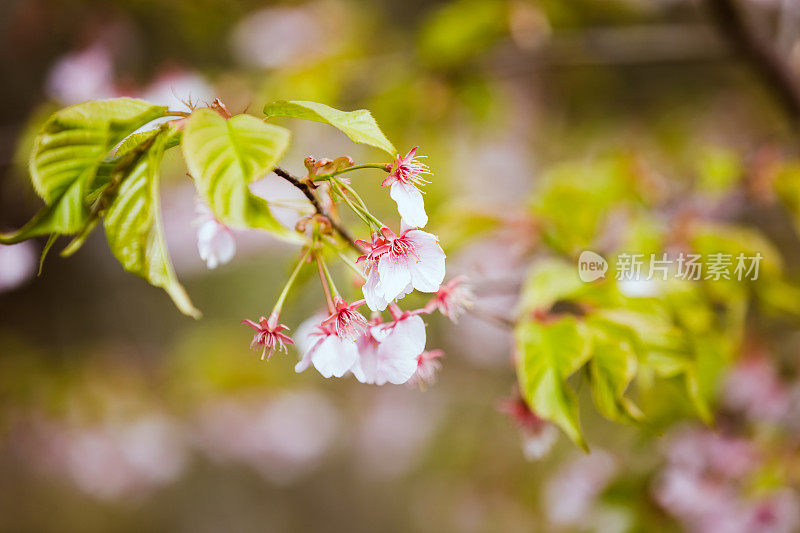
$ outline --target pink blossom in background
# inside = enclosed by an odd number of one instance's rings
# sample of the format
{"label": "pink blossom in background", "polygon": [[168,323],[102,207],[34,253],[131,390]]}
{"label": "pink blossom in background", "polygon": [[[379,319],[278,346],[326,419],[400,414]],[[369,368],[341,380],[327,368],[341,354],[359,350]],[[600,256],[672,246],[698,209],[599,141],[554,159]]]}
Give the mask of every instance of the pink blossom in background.
{"label": "pink blossom in background", "polygon": [[523,452],[526,458],[531,461],[539,460],[548,455],[559,436],[557,428],[551,423],[541,418],[534,413],[522,397],[518,394],[501,402],[498,410],[511,418],[520,430],[522,441]]}
{"label": "pink blossom in background", "polygon": [[672,515],[693,523],[701,521],[708,517],[729,513],[735,505],[735,493],[724,484],[703,477],[697,473],[674,466],[663,470],[657,479],[654,488],[655,500]]}
{"label": "pink blossom in background", "polygon": [[154,104],[168,107],[173,110],[188,110],[187,104],[191,103],[195,105],[204,106],[211,102],[216,94],[213,86],[200,73],[175,69],[158,76],[142,90],[138,97]]}
{"label": "pink blossom in background", "polygon": [[589,518],[595,509],[596,499],[607,486],[616,474],[618,469],[617,461],[607,452],[600,450],[594,450],[591,454],[579,457],[566,464],[552,477],[547,480],[544,489],[543,503],[550,523],[559,526],[576,526],[590,522]]}
{"label": "pink blossom in background", "polygon": [[368,408],[361,416],[353,436],[354,461],[359,473],[368,478],[398,478],[425,459],[424,451],[442,417],[442,407],[438,397],[430,394],[420,395],[411,395],[407,390],[395,388],[382,388],[378,389],[366,389],[368,396],[363,404]]}
{"label": "pink blossom in background", "polygon": [[335,2],[316,3],[312,2],[301,6],[285,6],[264,8],[247,14],[236,26],[231,34],[229,43],[233,56],[243,65],[260,68],[276,68],[291,64],[296,65],[315,60],[334,53],[342,46],[343,35],[339,30],[348,14],[342,11]]}
{"label": "pink blossom in background", "polygon": [[37,268],[37,255],[36,246],[33,241],[25,241],[20,243],[11,245],[0,245],[0,293],[12,290],[20,286],[28,280],[35,276]]}
{"label": "pink blossom in background", "polygon": [[744,439],[725,436],[706,429],[687,428],[679,432],[669,440],[665,454],[667,462],[655,482],[653,493],[656,501],[689,530],[704,533],[757,533],[772,532],[779,533],[795,531],[800,523],[800,507],[795,491],[785,487],[772,487],[768,490],[753,490],[761,461],[754,443]]}
{"label": "pink blossom in background", "polygon": [[747,357],[739,361],[728,374],[723,386],[723,398],[726,405],[731,409],[745,413],[754,422],[777,422],[786,416],[789,409],[791,400],[789,391],[781,381],[773,364],[765,354]]}
{"label": "pink blossom in background", "polygon": [[783,489],[757,500],[749,509],[748,516],[746,522],[749,531],[756,533],[791,533],[800,530],[800,503],[797,492],[791,489]]}
{"label": "pink blossom in background", "polygon": [[175,481],[184,471],[188,463],[188,448],[181,428],[169,418],[156,414],[151,414],[129,420],[109,420],[103,423],[81,426],[33,417],[33,423],[23,428],[15,428],[10,442],[16,445],[21,456],[44,475],[65,479],[87,495],[98,499],[127,501],[144,497],[156,489]]}
{"label": "pink blossom in background", "polygon": [[231,462],[240,463],[254,469],[271,482],[283,485],[292,483],[317,469],[335,444],[341,423],[339,412],[325,396],[313,391],[290,391],[271,396],[234,397],[215,400],[200,409],[196,418],[196,445],[213,460],[224,463]]}
{"label": "pink blossom in background", "polygon": [[699,473],[709,472],[716,476],[722,476],[730,478],[739,478],[749,473],[758,465],[759,457],[757,452],[752,443],[742,438],[730,437],[708,430],[693,428],[688,428],[677,432],[669,439],[665,455],[671,464],[686,470]]}
{"label": "pink blossom in background", "polygon": [[503,234],[479,240],[462,249],[452,261],[450,270],[468,275],[471,290],[476,293],[480,303],[479,307],[473,302],[474,312],[461,315],[457,324],[446,326],[449,345],[445,347],[448,351],[457,351],[473,363],[482,366],[507,366],[513,345],[512,338],[507,325],[496,322],[493,317],[509,318],[518,303],[518,290],[527,271],[527,261],[518,245],[519,238]]}
{"label": "pink blossom in background", "polygon": [[97,43],[83,50],[68,53],[60,58],[53,66],[48,75],[46,83],[46,90],[49,96],[65,105],[70,105],[90,100],[108,98],[118,96],[114,87],[114,78],[112,57],[110,52],[104,45]]}

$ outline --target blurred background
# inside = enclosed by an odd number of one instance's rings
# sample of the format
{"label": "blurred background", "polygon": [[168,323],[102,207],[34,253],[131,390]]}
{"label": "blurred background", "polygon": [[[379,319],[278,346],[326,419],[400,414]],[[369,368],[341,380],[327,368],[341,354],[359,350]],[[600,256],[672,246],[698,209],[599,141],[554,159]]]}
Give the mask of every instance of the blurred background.
{"label": "blurred background", "polygon": [[[48,257],[41,277],[35,277],[43,241],[0,247],[0,531],[603,531],[800,531],[800,427],[799,336],[800,162],[797,156],[800,99],[793,101],[791,85],[800,74],[800,3],[795,0],[740,0],[744,31],[726,15],[724,0],[413,0],[274,2],[251,0],[2,0],[0,9],[0,231],[20,227],[41,205],[29,183],[25,164],[34,130],[51,111],[83,100],[128,95],[179,108],[220,97],[233,112],[258,112],[274,99],[316,100],[342,109],[368,108],[400,151],[419,145],[435,175],[425,194],[431,222],[448,254],[448,272],[469,274],[478,298],[475,311],[453,326],[438,316],[429,320],[428,347],[446,351],[440,382],[424,391],[294,374],[297,351],[275,355],[267,365],[247,350],[252,334],[239,320],[268,313],[293,262],[293,250],[264,234],[238,234],[235,261],[210,272],[197,255],[193,195],[177,153],[166,160],[163,205],[168,243],[180,278],[204,316],[198,323],[179,314],[164,293],[123,272],[97,231],[74,258]],[[652,422],[643,428],[616,424],[584,408],[581,420],[593,453],[585,454],[562,436],[536,441],[498,406],[515,393],[510,320],[526,272],[541,256],[575,257],[583,247],[607,252],[635,242],[641,251],[658,250],[702,224],[717,224],[727,242],[752,242],[780,266],[772,284],[746,297],[727,286],[683,304],[697,316],[735,294],[745,309],[732,330],[716,326],[695,332],[699,340],[728,350],[705,369],[701,387],[714,411],[714,424],[705,425],[668,386],[643,404]],[[291,122],[295,142],[281,165],[300,174],[304,157],[351,156],[358,162],[383,162],[380,155],[319,124]],[[284,321],[294,328],[319,309],[318,286],[308,282],[286,304]],[[384,219],[395,209],[375,178],[359,188]],[[293,189],[267,177],[255,186],[265,194],[296,200]],[[653,297],[649,287],[619,287],[631,297]]]}

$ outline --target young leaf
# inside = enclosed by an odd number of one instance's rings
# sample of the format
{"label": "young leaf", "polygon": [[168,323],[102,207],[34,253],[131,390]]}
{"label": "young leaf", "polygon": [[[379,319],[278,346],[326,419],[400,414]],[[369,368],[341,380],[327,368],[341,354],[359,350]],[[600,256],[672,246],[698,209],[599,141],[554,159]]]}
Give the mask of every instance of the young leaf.
{"label": "young leaf", "polygon": [[590,336],[585,325],[572,316],[567,316],[555,322],[544,323],[531,321],[521,323],[515,330],[515,339],[519,355],[517,363],[518,378],[523,396],[536,414],[557,424],[578,445],[587,448],[579,426],[577,397],[565,380],[586,363],[590,356],[591,342]]}
{"label": "young leaf", "polygon": [[368,110],[358,110],[350,112],[344,112],[320,103],[305,101],[277,101],[267,105],[264,109],[264,113],[269,117],[275,116],[300,118],[329,124],[343,132],[354,142],[370,145],[383,150],[393,156],[398,153],[392,144],[385,136]]}
{"label": "young leaf", "polygon": [[598,319],[589,318],[586,323],[593,333],[593,349],[589,368],[592,397],[599,412],[611,420],[623,422],[635,422],[641,420],[642,414],[636,405],[625,396],[625,391],[636,375],[638,366],[637,352],[641,347],[634,331],[626,327]]}
{"label": "young leaf", "polygon": [[536,263],[528,274],[523,286],[519,303],[517,307],[520,312],[529,312],[539,310],[547,310],[557,301],[574,295],[584,286],[577,274],[575,265],[556,259],[546,259]]}
{"label": "young leaf", "polygon": [[248,184],[264,176],[272,170],[289,145],[290,133],[284,128],[268,124],[250,115],[238,115],[227,120],[210,110],[202,109],[193,113],[187,120],[182,141],[182,150],[190,172],[194,178],[197,190],[221,222],[231,227],[264,229],[288,238],[292,234],[274,218],[269,209],[268,203],[250,192]]}
{"label": "young leaf", "polygon": [[98,180],[98,170],[113,147],[138,128],[165,114],[168,108],[152,105],[144,101],[128,98],[120,98],[110,100],[86,102],[63,109],[49,118],[36,138],[29,165],[31,180],[36,191],[46,204],[23,228],[11,234],[0,235],[0,243],[9,244],[47,233],[72,234],[82,229],[87,221],[89,213],[87,198],[92,191],[104,185],[102,175]]}
{"label": "young leaf", "polygon": [[166,248],[161,218],[159,188],[159,165],[171,137],[179,133],[172,129],[159,135],[144,155],[140,157],[120,186],[115,198],[107,210],[103,220],[106,236],[113,253],[126,270],[142,277],[153,285],[164,289],[183,313],[196,318],[200,318],[200,312],[193,306],[184,289],[178,282]]}

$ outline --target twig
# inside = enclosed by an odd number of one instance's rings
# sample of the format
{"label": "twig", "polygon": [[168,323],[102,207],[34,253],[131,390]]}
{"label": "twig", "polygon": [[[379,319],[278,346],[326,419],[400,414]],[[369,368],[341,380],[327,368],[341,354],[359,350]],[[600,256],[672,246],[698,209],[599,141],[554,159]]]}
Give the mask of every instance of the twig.
{"label": "twig", "polygon": [[793,127],[800,128],[800,90],[789,68],[768,40],[758,34],[755,28],[745,18],[734,0],[706,0],[707,5],[713,16],[719,30],[728,40],[731,46],[749,63],[751,68],[760,76],[768,87],[776,96],[792,120]]}
{"label": "twig", "polygon": [[316,213],[327,218],[329,220],[332,227],[347,243],[352,248],[360,254],[364,251],[357,245],[354,239],[350,234],[347,229],[342,226],[338,221],[333,219],[322,206],[316,196],[307,184],[280,167],[275,167],[273,172],[289,182],[303,193],[315,209]]}

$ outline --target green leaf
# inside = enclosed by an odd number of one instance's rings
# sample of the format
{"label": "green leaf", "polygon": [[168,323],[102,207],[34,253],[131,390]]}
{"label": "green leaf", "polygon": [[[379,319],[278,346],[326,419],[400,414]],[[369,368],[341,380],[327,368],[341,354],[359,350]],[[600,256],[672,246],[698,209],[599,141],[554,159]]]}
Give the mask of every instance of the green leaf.
{"label": "green leaf", "polygon": [[264,113],[269,117],[277,116],[298,118],[326,123],[340,130],[356,143],[361,143],[373,146],[382,150],[393,156],[398,152],[385,136],[368,110],[358,110],[350,112],[344,112],[320,103],[305,101],[277,101],[267,105],[264,109]]}
{"label": "green leaf", "polygon": [[547,310],[557,301],[572,296],[584,287],[577,274],[577,266],[557,259],[546,259],[536,263],[530,271],[524,283],[518,308],[522,312],[529,312],[539,310]]}
{"label": "green leaf", "polygon": [[576,256],[583,250],[595,250],[594,241],[602,232],[611,214],[627,205],[635,205],[639,200],[638,192],[634,185],[636,181],[633,177],[633,164],[625,157],[594,160],[590,162],[569,162],[556,165],[546,170],[539,179],[530,205],[531,211],[541,228],[543,241],[552,248],[569,256]]}
{"label": "green leaf", "polygon": [[[122,141],[114,152],[115,159],[119,159],[126,154],[149,139],[156,136],[162,131],[159,127],[151,130],[143,131],[131,134]],[[178,131],[168,136],[165,148],[166,150],[179,145],[182,137],[182,132]]]}
{"label": "green leaf", "polygon": [[72,234],[82,229],[87,221],[89,213],[88,197],[107,182],[107,176],[97,172],[111,150],[127,136],[140,127],[165,114],[168,108],[152,105],[144,101],[128,98],[87,102],[63,109],[50,117],[40,131],[35,141],[29,165],[31,180],[36,191],[46,204],[23,228],[11,234],[0,235],[0,243],[9,244],[47,233]]}
{"label": "green leaf", "polygon": [[591,345],[589,333],[585,325],[573,317],[567,316],[553,322],[544,323],[531,321],[521,323],[515,330],[515,341],[519,355],[517,363],[518,378],[523,396],[536,414],[555,423],[578,445],[587,448],[579,426],[577,396],[565,380],[589,360]]}
{"label": "green leaf", "polygon": [[420,31],[419,44],[420,55],[427,62],[434,65],[451,67],[465,63],[496,42],[497,37],[502,35],[506,27],[509,14],[505,3],[488,0],[456,0],[449,2],[438,4],[425,19]]}
{"label": "green leaf", "polygon": [[598,410],[604,417],[621,422],[637,422],[643,418],[641,411],[632,401],[625,396],[626,389],[637,374],[638,364],[637,354],[643,350],[634,331],[627,327],[605,321],[601,319],[589,318],[587,324],[593,333],[593,350],[589,368],[591,390],[593,399]]}
{"label": "green leaf", "polygon": [[253,228],[266,230],[288,238],[292,234],[274,218],[266,201],[252,194],[247,186],[252,182],[263,177],[273,169],[289,145],[290,133],[284,128],[268,124],[252,116],[238,115],[226,120],[207,108],[193,112],[185,124],[182,143],[183,154],[198,191],[220,221],[229,226],[242,229]]}
{"label": "green leaf", "polygon": [[196,318],[201,316],[199,311],[193,306],[184,289],[178,282],[168,254],[162,227],[159,190],[159,168],[162,157],[171,137],[179,133],[174,130],[168,130],[157,137],[151,147],[136,163],[120,186],[116,196],[106,212],[103,220],[106,236],[112,252],[126,270],[143,278],[153,285],[164,289],[183,313]]}

